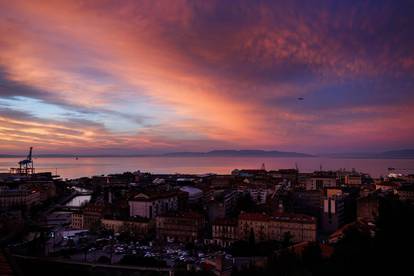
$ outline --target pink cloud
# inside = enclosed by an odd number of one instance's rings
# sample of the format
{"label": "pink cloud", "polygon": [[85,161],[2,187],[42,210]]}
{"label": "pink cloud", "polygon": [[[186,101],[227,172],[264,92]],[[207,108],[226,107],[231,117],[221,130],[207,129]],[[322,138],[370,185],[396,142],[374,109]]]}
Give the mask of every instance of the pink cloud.
{"label": "pink cloud", "polygon": [[[387,110],[372,119],[341,120],[339,125],[327,121],[330,110],[322,114],[296,106],[296,98],[305,95],[311,97],[313,91],[353,79],[393,78],[412,69],[412,54],[396,60],[389,44],[385,45],[373,59],[365,37],[358,34],[374,35],[376,31],[367,20],[360,20],[355,8],[346,16],[337,16],[325,8],[312,10],[312,17],[296,16],[292,5],[275,9],[264,4],[253,7],[241,4],[238,10],[244,17],[223,19],[222,28],[217,28],[215,20],[221,3],[214,1],[191,5],[187,1],[143,2],[127,1],[121,5],[110,1],[94,1],[82,3],[67,1],[45,1],[39,2],[15,1],[7,4],[8,17],[0,19],[0,64],[10,80],[47,93],[45,100],[75,107],[123,112],[123,104],[128,105],[127,116],[137,116],[130,109],[141,109],[145,97],[145,107],[156,106],[165,111],[139,110],[154,117],[154,123],[138,127],[134,133],[121,133],[109,128],[92,128],[80,125],[77,135],[66,133],[72,128],[71,124],[50,118],[51,123],[23,122],[4,118],[0,123],[4,143],[0,150],[32,142],[39,146],[53,145],[54,149],[74,149],[86,147],[129,147],[143,149],[174,149],[178,147],[193,149],[232,146],[242,148],[251,147],[320,149],[325,144],[320,140],[327,139],[334,144],[352,146],[379,141],[378,136],[388,136],[380,142],[406,140],[414,135],[412,123],[406,122],[413,112],[402,114],[394,110]],[[337,117],[348,112],[362,114],[371,106],[347,106],[334,112]],[[94,78],[82,72],[79,68],[91,68],[102,73],[102,78]]]}

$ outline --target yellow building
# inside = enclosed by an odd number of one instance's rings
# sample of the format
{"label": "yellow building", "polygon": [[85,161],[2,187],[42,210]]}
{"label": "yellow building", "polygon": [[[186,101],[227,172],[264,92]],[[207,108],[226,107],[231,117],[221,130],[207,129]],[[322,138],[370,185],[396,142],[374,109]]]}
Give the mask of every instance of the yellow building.
{"label": "yellow building", "polygon": [[239,239],[248,240],[252,233],[253,233],[256,241],[261,241],[268,240],[268,230],[270,218],[268,215],[260,213],[245,213],[243,212],[239,215],[238,228]]}
{"label": "yellow building", "polygon": [[221,246],[226,247],[230,245],[235,241],[238,239],[237,226],[237,219],[226,219],[222,218],[224,219],[217,219],[212,225],[212,242],[217,245]]}
{"label": "yellow building", "polygon": [[111,230],[115,233],[119,233],[123,231],[129,231],[134,233],[135,235],[139,236],[143,236],[143,237],[147,235],[153,230],[155,226],[153,222],[151,220],[142,218],[141,219],[135,218],[131,220],[126,220],[114,219],[104,218],[102,219],[101,220],[102,224],[106,229]]}
{"label": "yellow building", "polygon": [[76,229],[84,229],[84,217],[82,213],[80,212],[73,212],[71,218],[71,228]]}
{"label": "yellow building", "polygon": [[247,240],[253,232],[256,241],[274,240],[282,240],[288,232],[291,237],[293,242],[312,241],[316,240],[317,227],[316,218],[301,214],[277,213],[270,215],[259,213],[244,213],[242,212],[239,217],[238,226],[238,231],[239,239]]}

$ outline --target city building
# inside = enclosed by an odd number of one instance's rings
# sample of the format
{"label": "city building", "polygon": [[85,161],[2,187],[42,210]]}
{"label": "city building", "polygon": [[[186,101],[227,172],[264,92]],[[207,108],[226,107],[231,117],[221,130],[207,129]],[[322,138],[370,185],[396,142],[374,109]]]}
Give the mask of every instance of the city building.
{"label": "city building", "polygon": [[190,186],[184,186],[179,189],[182,191],[188,193],[188,203],[191,204],[201,203],[203,196],[203,191],[200,189]]}
{"label": "city building", "polygon": [[76,229],[89,229],[101,223],[101,219],[104,215],[105,205],[101,204],[89,203],[81,210],[77,212],[73,212],[71,216],[71,228]]}
{"label": "city building", "polygon": [[238,229],[239,239],[244,240],[248,240],[253,234],[256,241],[263,241],[268,240],[268,230],[270,218],[269,216],[263,213],[251,213],[241,212],[238,219]]}
{"label": "city building", "polygon": [[288,233],[294,243],[301,242],[305,242],[316,241],[317,233],[317,221],[315,217],[310,216],[302,214],[286,213],[274,213],[271,217],[268,228],[268,239],[273,240],[283,240]]}
{"label": "city building", "polygon": [[266,204],[267,196],[269,195],[267,187],[264,185],[248,185],[247,190],[252,200],[258,205]]}
{"label": "city building", "polygon": [[280,170],[273,171],[269,171],[268,174],[272,176],[274,178],[280,178],[278,179],[286,180],[294,187],[297,185],[298,181],[298,170],[296,169],[278,169]]}
{"label": "city building", "polygon": [[305,214],[316,217],[321,217],[323,198],[324,198],[324,194],[322,190],[295,190],[293,193],[293,206],[295,213]]}
{"label": "city building", "polygon": [[363,197],[357,199],[357,219],[360,220],[368,222],[375,222],[376,219],[379,213],[379,197],[375,194],[370,194],[370,195]]}
{"label": "city building", "polygon": [[238,235],[237,230],[238,230],[237,223],[237,219],[227,219],[221,218],[223,219],[218,219],[212,223],[212,242],[217,245],[224,247],[230,246],[232,243],[238,239]]}
{"label": "city building", "polygon": [[287,234],[290,236],[293,242],[311,241],[316,241],[317,229],[317,222],[316,218],[307,215],[299,214],[277,212],[272,215],[268,215],[263,213],[245,213],[243,212],[239,215],[238,228],[239,239],[248,240],[254,234],[255,241],[276,240],[283,240]]}
{"label": "city building", "polygon": [[221,189],[219,190],[212,190],[208,192],[209,196],[206,200],[205,204],[207,207],[209,221],[212,222],[219,218],[224,218],[230,216],[235,209],[237,202],[238,195],[236,190],[230,189]]}
{"label": "city building", "polygon": [[13,189],[3,185],[0,189],[0,209],[9,209],[17,207],[23,207],[30,208],[40,203],[41,201],[41,193],[36,189],[29,189],[25,187],[20,187],[16,189]]}
{"label": "city building", "polygon": [[362,176],[359,174],[349,174],[345,175],[345,185],[349,186],[358,187],[362,185]]}
{"label": "city building", "polygon": [[129,200],[130,214],[131,217],[137,216],[147,218],[153,218],[171,211],[176,211],[178,208],[178,197],[177,193],[173,192],[151,192],[145,193],[143,192],[136,195],[131,199]]}
{"label": "city building", "polygon": [[398,193],[399,197],[400,200],[405,201],[414,202],[414,185],[405,185],[407,186],[403,186],[398,189]]}
{"label": "city building", "polygon": [[20,231],[24,228],[24,218],[21,210],[10,210],[8,211],[4,211],[0,212],[0,237],[2,237],[2,239],[11,233],[16,233]]}
{"label": "city building", "polygon": [[337,178],[335,173],[334,172],[326,171],[328,172],[322,171],[318,171],[320,172],[315,172],[308,178],[306,180],[305,184],[306,190],[317,190],[326,188],[331,187],[336,187],[337,185]]}
{"label": "city building", "polygon": [[410,174],[403,176],[403,178],[406,182],[406,183],[410,184],[414,184],[414,174]]}
{"label": "city building", "polygon": [[226,208],[226,206],[224,202],[221,202],[217,200],[213,200],[206,203],[206,206],[208,214],[208,219],[211,223],[212,222],[220,218],[225,218],[227,217],[229,213],[227,212],[228,208]]}
{"label": "city building", "polygon": [[71,216],[71,228],[76,229],[84,229],[84,218],[82,212],[73,212]]}
{"label": "city building", "polygon": [[208,175],[204,177],[203,178],[203,183],[210,187],[219,189],[231,187],[235,180],[235,176],[233,175]]}
{"label": "city building", "polygon": [[149,235],[151,231],[155,228],[155,226],[152,220],[143,218],[118,219],[112,218],[102,218],[101,221],[104,228],[111,230],[115,233],[119,233],[125,231],[131,232],[137,237],[145,237]]}
{"label": "city building", "polygon": [[182,213],[167,214],[156,217],[156,236],[158,240],[168,241],[189,242],[193,242],[198,241],[203,239],[205,227],[205,221],[204,217],[200,214],[195,212],[180,212]]}
{"label": "city building", "polygon": [[105,176],[93,176],[91,181],[93,186],[98,186],[104,188],[111,187],[126,188],[128,187],[130,183],[132,183],[136,181],[136,177],[134,174],[130,173],[125,173],[123,174],[116,174]]}
{"label": "city building", "polygon": [[252,177],[263,176],[267,174],[267,171],[264,169],[242,169],[240,170],[236,169],[232,171],[232,175],[233,175],[241,177]]}
{"label": "city building", "polygon": [[100,223],[100,221],[104,214],[104,210],[105,206],[102,204],[100,204],[88,203],[83,210],[83,229],[88,229]]}
{"label": "city building", "polygon": [[337,197],[344,195],[344,194],[343,190],[339,187],[335,187],[331,188],[327,188],[325,189],[325,193],[327,198],[331,198],[336,196]]}
{"label": "city building", "polygon": [[401,187],[401,186],[399,183],[390,181],[381,181],[375,183],[375,189],[383,192],[387,192],[394,193],[397,189]]}
{"label": "city building", "polygon": [[345,196],[341,195],[334,195],[330,197],[325,197],[323,200],[323,210],[321,219],[321,223],[322,231],[326,233],[331,233],[335,231],[345,223]]}
{"label": "city building", "polygon": [[210,275],[223,276],[231,276],[232,274],[233,263],[232,260],[226,259],[224,253],[219,252],[214,255],[209,257],[205,259],[202,269],[208,274]]}

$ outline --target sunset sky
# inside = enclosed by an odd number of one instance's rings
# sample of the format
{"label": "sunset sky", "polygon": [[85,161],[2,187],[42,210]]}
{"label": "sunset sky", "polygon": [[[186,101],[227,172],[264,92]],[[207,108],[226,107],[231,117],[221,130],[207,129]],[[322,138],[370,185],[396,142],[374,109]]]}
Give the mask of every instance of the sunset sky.
{"label": "sunset sky", "polygon": [[414,1],[269,1],[183,1],[179,0],[149,1],[36,1],[0,0],[0,153],[22,153],[33,145],[38,153],[152,153],[178,151],[204,151],[216,149],[258,149],[296,151],[311,153],[377,151],[414,147]]}

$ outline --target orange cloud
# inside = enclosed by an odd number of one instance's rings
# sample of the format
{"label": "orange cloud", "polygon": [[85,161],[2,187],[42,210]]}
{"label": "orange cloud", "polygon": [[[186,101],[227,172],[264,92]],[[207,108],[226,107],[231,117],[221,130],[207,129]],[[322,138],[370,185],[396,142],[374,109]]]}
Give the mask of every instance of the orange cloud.
{"label": "orange cloud", "polygon": [[[72,1],[13,1],[12,3],[0,2],[0,7],[7,7],[7,16],[2,14],[0,28],[0,68],[6,72],[9,80],[44,93],[38,97],[45,101],[75,109],[96,110],[108,116],[113,113],[121,114],[126,121],[142,113],[151,118],[151,122],[126,133],[113,129],[106,120],[100,119],[101,128],[80,125],[74,134],[70,123],[50,118],[53,123],[45,124],[29,123],[3,118],[0,123],[4,143],[19,144],[34,142],[39,145],[54,144],[56,148],[107,147],[132,147],[141,142],[140,148],[156,149],[194,146],[198,142],[207,148],[231,145],[237,147],[294,148],[296,143],[315,146],[321,137],[331,137],[334,129],[339,128],[335,135],[353,136],[352,128],[364,132],[368,140],[387,130],[394,120],[382,121],[377,118],[374,132],[363,131],[372,121],[359,119],[357,123],[345,120],[343,127],[334,127],[324,116],[298,105],[295,98],[306,95],[311,98],[314,91],[354,79],[371,79],[386,75],[394,78],[395,74],[410,66],[412,57],[394,59],[388,44],[380,51],[377,59],[372,59],[363,34],[372,35],[375,31],[366,21],[360,22],[358,30],[354,27],[359,19],[354,15],[336,17],[325,8],[313,10],[314,16],[296,16],[294,6],[287,5],[278,9],[262,4],[253,7],[241,4],[238,10],[243,16],[229,13],[227,18],[220,17],[220,2],[191,4],[186,1],[162,2],[146,1],[117,3],[109,1],[76,2]],[[350,110],[348,105],[341,114]]]}

